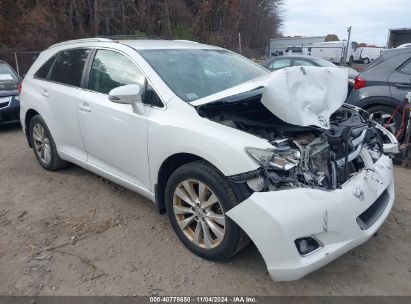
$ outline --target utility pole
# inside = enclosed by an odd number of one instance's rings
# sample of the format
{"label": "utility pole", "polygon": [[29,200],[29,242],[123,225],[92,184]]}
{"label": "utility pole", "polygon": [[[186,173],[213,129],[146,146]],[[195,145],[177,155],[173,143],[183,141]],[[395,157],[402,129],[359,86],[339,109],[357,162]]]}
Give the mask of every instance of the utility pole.
{"label": "utility pole", "polygon": [[349,50],[350,38],[351,34],[352,26],[350,26],[347,28],[348,36],[347,44],[344,56],[344,60],[343,65],[346,65],[347,61],[348,51]]}
{"label": "utility pole", "polygon": [[239,53],[241,56],[242,52],[241,37],[241,33],[239,31],[238,36],[239,49]]}

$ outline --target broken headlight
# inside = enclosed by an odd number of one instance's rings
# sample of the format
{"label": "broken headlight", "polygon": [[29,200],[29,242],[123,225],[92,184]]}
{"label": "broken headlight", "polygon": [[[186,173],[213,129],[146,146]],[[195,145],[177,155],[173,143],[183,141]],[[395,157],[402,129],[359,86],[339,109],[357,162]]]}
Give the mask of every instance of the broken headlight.
{"label": "broken headlight", "polygon": [[301,156],[301,152],[293,141],[289,139],[285,139],[283,140],[277,140],[272,143],[274,147],[273,149],[246,148],[247,153],[263,166],[263,167],[286,171],[291,169],[298,165],[300,161]]}

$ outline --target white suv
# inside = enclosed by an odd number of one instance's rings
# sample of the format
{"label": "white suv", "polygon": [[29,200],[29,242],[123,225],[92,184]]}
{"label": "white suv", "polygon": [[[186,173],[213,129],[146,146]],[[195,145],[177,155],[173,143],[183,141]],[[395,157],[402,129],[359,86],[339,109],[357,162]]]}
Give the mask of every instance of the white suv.
{"label": "white suv", "polygon": [[147,197],[154,202],[160,212],[166,211],[177,235],[191,251],[206,259],[219,260],[230,257],[252,240],[261,253],[274,280],[290,280],[297,279],[329,262],[365,241],[376,232],[388,215],[394,201],[394,194],[391,155],[398,147],[393,135],[372,121],[365,111],[343,104],[347,93],[347,72],[337,68],[295,67],[271,73],[253,62],[225,49],[187,41],[147,40],[114,40],[102,38],[92,38],[59,43],[42,52],[25,77],[21,90],[21,121],[29,143],[40,165],[48,170],[57,170],[70,163],[76,164]]}

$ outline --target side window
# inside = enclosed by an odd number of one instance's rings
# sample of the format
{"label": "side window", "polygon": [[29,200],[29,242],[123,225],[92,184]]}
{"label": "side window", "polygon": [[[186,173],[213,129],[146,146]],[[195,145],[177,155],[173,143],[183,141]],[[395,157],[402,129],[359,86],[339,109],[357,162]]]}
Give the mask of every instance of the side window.
{"label": "side window", "polygon": [[139,84],[144,89],[145,78],[143,74],[133,62],[120,53],[108,50],[98,50],[93,61],[90,72],[88,88],[91,90],[102,93],[107,94],[113,89],[117,87],[129,84]]}
{"label": "side window", "polygon": [[41,79],[47,79],[49,72],[56,58],[56,55],[53,56],[45,62],[35,74],[34,77]]}
{"label": "side window", "polygon": [[283,68],[290,67],[291,65],[291,59],[279,59],[274,61],[269,65],[269,67],[270,69],[275,70]]}
{"label": "side window", "polygon": [[74,49],[60,52],[53,66],[50,77],[50,80],[59,83],[80,87],[83,70],[87,57],[90,51],[86,49]]}
{"label": "side window", "polygon": [[314,64],[306,60],[300,59],[294,59],[294,66],[314,66]]}
{"label": "side window", "polygon": [[411,75],[411,60],[410,60],[399,70],[404,73],[409,74]]}
{"label": "side window", "polygon": [[161,100],[151,85],[147,83],[147,84],[144,97],[144,103],[148,104],[153,106],[162,108],[164,106]]}

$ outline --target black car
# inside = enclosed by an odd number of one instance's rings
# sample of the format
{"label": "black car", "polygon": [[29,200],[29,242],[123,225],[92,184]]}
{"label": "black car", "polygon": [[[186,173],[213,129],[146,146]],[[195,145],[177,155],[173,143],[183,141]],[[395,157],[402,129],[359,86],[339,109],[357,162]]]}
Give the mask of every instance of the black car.
{"label": "black car", "polygon": [[18,87],[19,87],[20,79],[17,74],[10,65],[9,65],[4,61],[0,59],[0,124],[19,122],[19,113],[20,107]]}
{"label": "black car", "polygon": [[274,71],[276,70],[293,66],[307,66],[330,67],[338,67],[346,69],[348,71],[349,85],[349,92],[351,91],[354,84],[354,79],[360,74],[355,70],[351,68],[342,66],[338,66],[328,61],[321,58],[305,55],[289,55],[287,56],[279,56],[270,58],[260,63],[263,66],[269,70]]}
{"label": "black car", "polygon": [[383,125],[399,138],[403,135],[404,131],[401,127],[407,119],[408,115],[405,110],[404,104],[407,93],[411,91],[411,48],[397,48],[385,52],[362,71],[355,80],[354,88],[346,102],[365,109],[371,113],[376,113],[375,117],[378,118]]}

